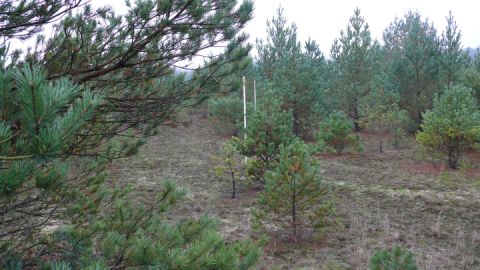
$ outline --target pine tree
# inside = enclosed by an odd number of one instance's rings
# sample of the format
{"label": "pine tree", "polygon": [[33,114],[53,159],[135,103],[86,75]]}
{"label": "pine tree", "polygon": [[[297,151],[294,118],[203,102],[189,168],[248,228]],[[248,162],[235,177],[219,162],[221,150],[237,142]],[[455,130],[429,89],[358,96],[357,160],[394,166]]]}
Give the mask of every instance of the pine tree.
{"label": "pine tree", "polygon": [[468,68],[464,70],[461,76],[461,83],[468,87],[472,89],[477,100],[480,104],[480,50],[477,49],[477,52],[474,58],[471,62]]}
{"label": "pine tree", "polygon": [[414,254],[410,251],[406,250],[400,246],[396,246],[390,249],[377,251],[370,259],[369,266],[369,270],[417,270],[418,268],[415,263],[414,258]]}
{"label": "pine tree", "polygon": [[83,4],[83,0],[56,0],[45,2],[41,2],[33,0],[21,1],[5,0],[0,3],[0,36],[8,38],[17,38],[23,40],[27,39],[42,30],[44,25],[61,17],[72,10],[77,8]]}
{"label": "pine tree", "polygon": [[[219,85],[226,83],[225,78],[234,71],[243,68],[250,48],[246,43],[247,37],[241,30],[252,16],[253,2],[246,0],[238,5],[236,0],[222,1],[147,1],[129,2],[125,15],[119,15],[107,8],[94,9],[87,4],[66,15],[59,20],[51,37],[39,38],[35,49],[25,54],[25,60],[31,63],[38,63],[46,69],[49,80],[65,76],[70,77],[74,82],[90,85],[92,90],[106,97],[107,106],[103,106],[95,121],[96,125],[86,136],[99,143],[104,142],[128,128],[142,128],[147,135],[162,123],[174,117],[179,107],[191,106],[204,101],[214,93],[221,90]],[[210,57],[206,57],[201,69],[192,68],[186,63],[218,44],[225,44],[225,51],[216,51]],[[183,65],[192,71],[187,74],[178,71]]]}
{"label": "pine tree", "polygon": [[167,221],[165,215],[170,207],[183,197],[185,191],[175,186],[172,181],[166,181],[163,188],[155,199],[150,203],[145,205],[130,199],[119,191],[111,195],[116,197],[111,209],[100,214],[88,217],[80,227],[68,226],[56,232],[54,236],[55,244],[61,243],[68,248],[56,255],[76,268],[84,267],[91,264],[92,258],[98,257],[110,267],[128,267],[163,269],[235,269],[249,269],[258,259],[258,248],[250,241],[242,241],[232,244],[227,244],[217,231],[217,221],[204,216],[197,220],[187,219],[174,223]]}
{"label": "pine tree", "polygon": [[[283,13],[283,8],[277,9],[277,16],[267,22],[267,41],[257,40],[257,46],[258,58],[256,62],[256,69],[259,71],[258,82],[259,89],[271,89],[281,99],[283,108],[291,110],[294,118],[293,129],[295,134],[303,138],[311,137],[311,131],[319,118],[319,114],[325,108],[322,108],[323,95],[326,88],[327,63],[316,42],[309,39],[302,48],[301,44],[297,39],[297,30],[295,24],[289,24]],[[290,72],[293,70],[297,72]]]}
{"label": "pine tree", "polygon": [[385,43],[386,59],[389,65],[389,84],[399,95],[400,99],[399,104],[401,108],[406,110],[418,128],[422,120],[422,113],[427,109],[431,108],[433,99],[438,90],[442,88],[441,82],[440,63],[440,44],[436,34],[436,29],[427,20],[423,21],[419,13],[410,12],[405,15],[403,19],[397,19],[384,31],[383,38]]}
{"label": "pine tree", "polygon": [[[316,136],[317,141],[320,146],[332,147],[338,155],[342,154],[343,150],[350,145],[354,147],[356,151],[361,151],[361,147],[359,141],[360,140],[359,135],[353,134],[352,130],[354,126],[353,122],[351,121],[345,113],[337,111],[329,114],[327,118],[322,121]],[[327,149],[321,149],[324,150],[329,150]]]}
{"label": "pine tree", "polygon": [[[250,240],[227,245],[216,231],[216,223],[213,219],[185,220],[178,224],[171,224],[165,220],[165,212],[186,193],[168,181],[156,198],[146,205],[132,201],[129,197],[129,189],[110,190],[103,185],[106,175],[103,171],[110,154],[116,154],[115,146],[111,144],[101,152],[104,158],[80,162],[73,168],[74,159],[65,159],[68,151],[77,152],[75,146],[89,120],[93,118],[95,109],[102,102],[101,98],[65,79],[47,82],[45,72],[38,68],[26,66],[19,70],[3,71],[0,75],[0,83],[2,87],[2,100],[10,100],[10,107],[2,106],[2,121],[0,125],[0,161],[2,165],[0,172],[1,232],[0,262],[3,268],[12,265],[22,266],[47,264],[68,269],[86,268],[101,263],[104,269],[115,267],[151,267],[164,269],[208,269],[213,266],[217,269],[246,269],[253,265],[258,258],[258,249]],[[48,225],[52,218],[61,219],[61,225],[51,232],[36,229]],[[80,178],[72,180],[68,176],[74,174],[81,170]],[[29,257],[28,254],[38,254],[43,257]],[[12,108],[12,104],[17,104],[18,108]]]}
{"label": "pine tree", "polygon": [[[147,268],[164,269],[248,269],[258,258],[258,247],[250,241],[226,243],[216,231],[216,222],[208,218],[170,222],[166,217],[168,209],[185,193],[169,182],[146,205],[133,201],[128,187],[109,187],[105,184],[107,164],[113,159],[134,154],[145,141],[165,119],[173,117],[179,107],[193,106],[219,90],[219,86],[231,71],[242,67],[250,47],[243,45],[247,37],[240,31],[252,16],[253,2],[245,1],[238,5],[235,1],[137,1],[134,6],[128,3],[126,15],[118,15],[108,8],[93,9],[80,1],[51,1],[39,3],[35,1],[5,2],[0,5],[0,35],[6,42],[1,44],[0,93],[0,267],[71,269]],[[7,44],[12,37],[28,38],[35,35],[47,22],[57,21],[51,37],[38,36],[35,48],[22,55],[16,51],[10,59]],[[228,44],[225,51],[209,57],[202,68],[189,74],[176,72],[174,68],[179,62],[191,60],[201,51],[221,44]]]}
{"label": "pine tree", "polygon": [[[325,204],[321,200],[326,191],[326,187],[322,182],[322,178],[318,175],[319,169],[317,162],[311,159],[312,149],[302,141],[296,140],[290,144],[281,146],[278,165],[266,174],[266,182],[265,189],[261,196],[261,202],[265,204],[269,213],[273,214],[273,221],[283,228],[287,228],[295,239],[299,236],[299,227],[304,226],[309,227],[309,225],[323,223],[325,215],[329,213],[328,209],[329,205]],[[306,221],[310,219],[310,224]]]}
{"label": "pine tree", "polygon": [[447,155],[447,163],[451,169],[458,169],[458,162],[464,149],[471,146],[476,142],[480,141],[480,110],[470,88],[455,85],[446,89],[442,95],[434,100],[434,104],[432,109],[425,112],[423,116],[424,120],[421,126],[422,131],[417,134],[417,141],[426,147],[440,152]]}
{"label": "pine tree", "polygon": [[331,83],[333,98],[338,99],[340,109],[353,119],[355,128],[357,131],[361,128],[359,123],[360,115],[358,107],[362,99],[372,91],[373,85],[378,68],[377,61],[379,46],[376,42],[372,41],[369,27],[364,18],[360,15],[360,11],[358,8],[354,11],[354,15],[350,18],[345,32],[341,30],[340,38],[335,40],[331,50],[331,57],[333,61],[334,77]]}
{"label": "pine tree", "polygon": [[283,8],[279,7],[277,10],[277,16],[272,18],[271,20],[267,20],[267,37],[266,41],[259,39],[256,40],[256,47],[258,55],[259,68],[261,72],[262,76],[264,76],[267,81],[273,81],[273,74],[277,64],[281,59],[290,55],[297,54],[300,50],[300,45],[297,40],[297,28],[295,24],[288,25],[288,22],[286,18],[283,14]]}
{"label": "pine tree", "polygon": [[[237,185],[240,180],[242,180],[243,167],[242,162],[243,162],[236,148],[236,144],[238,144],[238,138],[233,138],[232,141],[226,141],[221,147],[219,155],[214,157],[214,159],[217,164],[214,168],[214,171],[217,176],[222,178],[226,177],[231,184],[232,188],[231,195],[232,199],[237,197]],[[243,180],[248,180],[244,178],[243,178]],[[242,181],[243,182],[247,181]]]}
{"label": "pine tree", "polygon": [[283,57],[277,64],[276,68],[273,72],[273,80],[271,84],[277,95],[281,97],[283,101],[282,107],[292,110],[294,122],[293,130],[296,135],[302,138],[306,139],[311,137],[311,133],[319,119],[319,116],[325,109],[321,107],[326,84],[324,79],[326,62],[316,43],[310,40],[305,45],[305,51]]}
{"label": "pine tree", "polygon": [[[216,128],[219,133],[235,136],[239,136],[243,129],[243,110],[242,87],[242,77],[252,78],[249,74],[253,69],[251,57],[244,57],[246,58],[231,64],[220,67],[220,75],[218,79],[209,85],[203,85],[203,88],[209,87],[211,89],[204,91],[214,93],[208,96],[208,112],[212,119]],[[247,113],[253,112],[253,104],[247,100]],[[253,88],[253,82],[249,78],[246,86],[248,90]],[[246,97],[251,97],[248,93]]]}
{"label": "pine tree", "polygon": [[57,207],[54,205],[64,203],[71,198],[65,194],[69,192],[69,174],[73,173],[69,165],[72,160],[67,160],[64,156],[81,150],[77,146],[88,120],[93,119],[95,109],[100,105],[101,97],[95,95],[89,90],[74,84],[65,78],[53,81],[47,81],[47,75],[41,68],[25,66],[18,69],[4,69],[0,71],[0,94],[2,102],[0,108],[1,114],[0,131],[0,161],[1,165],[0,174],[0,201],[2,208],[0,217],[1,233],[1,241],[5,249],[0,251],[3,256],[12,252],[16,252],[29,245],[31,240],[40,241],[41,231],[34,228],[42,228],[49,220]]}
{"label": "pine tree", "polygon": [[461,44],[461,32],[457,28],[456,22],[450,10],[447,20],[447,25],[445,30],[442,34],[441,43],[441,49],[442,55],[441,60],[442,74],[445,81],[445,85],[448,86],[458,82],[462,71],[468,66],[469,62],[468,56],[464,51]]}
{"label": "pine tree", "polygon": [[269,92],[264,98],[259,106],[249,119],[246,132],[246,138],[237,142],[236,147],[242,155],[250,157],[247,167],[247,173],[256,181],[262,184],[265,184],[265,172],[273,168],[278,161],[279,153],[281,145],[287,145],[293,140],[293,118],[291,112],[282,110],[280,106],[281,102]]}
{"label": "pine tree", "polygon": [[399,108],[397,98],[389,94],[385,94],[384,90],[378,90],[369,95],[368,99],[364,100],[360,106],[360,113],[361,115],[360,122],[363,127],[370,129],[379,133],[378,135],[379,145],[379,152],[383,154],[384,144],[383,136],[388,134],[392,136],[394,148],[398,150],[400,146],[400,142],[402,138],[402,135],[405,135],[405,130],[409,123],[408,115],[406,111]]}

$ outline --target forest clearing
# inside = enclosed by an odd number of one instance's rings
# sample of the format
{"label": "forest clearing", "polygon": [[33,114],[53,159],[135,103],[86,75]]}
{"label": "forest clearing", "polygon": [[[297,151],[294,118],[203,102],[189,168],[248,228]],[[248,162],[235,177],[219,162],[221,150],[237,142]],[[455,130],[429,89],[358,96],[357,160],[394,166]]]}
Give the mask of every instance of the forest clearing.
{"label": "forest clearing", "polygon": [[[480,209],[477,204],[480,199],[480,160],[476,153],[469,156],[470,168],[460,172],[449,170],[439,165],[435,168],[427,158],[413,148],[396,150],[391,146],[382,154],[378,153],[376,135],[364,134],[361,139],[366,148],[363,154],[340,156],[332,155],[320,156],[321,174],[330,185],[331,191],[326,199],[334,201],[339,227],[330,229],[318,239],[300,243],[284,242],[273,239],[268,243],[258,265],[257,269],[365,269],[370,255],[376,249],[385,247],[395,243],[402,243],[416,252],[420,269],[473,269],[478,263],[478,243],[480,236]],[[233,241],[252,235],[249,209],[257,204],[257,191],[243,187],[237,199],[230,199],[229,183],[218,179],[212,171],[213,164],[211,157],[217,153],[225,137],[217,134],[209,120],[197,113],[191,116],[192,124],[186,127],[165,127],[159,135],[149,140],[136,156],[117,161],[109,167],[110,178],[123,184],[134,184],[133,196],[146,200],[158,191],[164,179],[171,178],[187,189],[188,197],[175,208],[173,217],[197,217],[206,214],[219,220],[219,228],[222,235]],[[176,166],[180,161],[185,165],[181,167]]]}
{"label": "forest clearing", "polygon": [[480,270],[480,37],[478,16],[468,1],[345,1],[271,0],[0,0],[0,270],[85,270],[245,270],[249,269],[392,270]]}

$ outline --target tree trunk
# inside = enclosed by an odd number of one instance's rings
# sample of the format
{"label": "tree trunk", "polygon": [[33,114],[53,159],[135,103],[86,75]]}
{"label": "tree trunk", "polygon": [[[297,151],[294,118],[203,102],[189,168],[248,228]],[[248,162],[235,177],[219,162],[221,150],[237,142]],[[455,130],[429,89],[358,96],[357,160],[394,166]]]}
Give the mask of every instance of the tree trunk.
{"label": "tree trunk", "polygon": [[362,129],[359,124],[358,121],[358,119],[354,119],[354,125],[355,131],[359,132],[359,131],[363,130]]}
{"label": "tree trunk", "polygon": [[232,186],[232,199],[236,198],[236,183],[235,179],[234,172],[235,171],[231,170]]}
{"label": "tree trunk", "polygon": [[362,130],[361,125],[360,127],[359,120],[360,118],[357,106],[355,106],[354,111],[354,115],[353,119],[355,131],[359,132],[360,131]]}
{"label": "tree trunk", "polygon": [[340,143],[336,146],[335,147],[336,153],[337,155],[341,155],[344,149],[345,145],[342,143]]}
{"label": "tree trunk", "polygon": [[448,164],[451,169],[457,169],[458,163],[458,159],[453,155],[449,155]]}
{"label": "tree trunk", "polygon": [[460,150],[458,144],[457,142],[454,146],[449,147],[448,154],[448,164],[451,169],[458,169],[458,163],[460,152]]}
{"label": "tree trunk", "polygon": [[302,122],[300,119],[300,115],[298,112],[298,111],[295,106],[296,106],[294,102],[293,107],[294,109],[292,110],[293,118],[293,130],[294,134],[301,138],[305,139],[304,136],[303,131],[303,127]]}

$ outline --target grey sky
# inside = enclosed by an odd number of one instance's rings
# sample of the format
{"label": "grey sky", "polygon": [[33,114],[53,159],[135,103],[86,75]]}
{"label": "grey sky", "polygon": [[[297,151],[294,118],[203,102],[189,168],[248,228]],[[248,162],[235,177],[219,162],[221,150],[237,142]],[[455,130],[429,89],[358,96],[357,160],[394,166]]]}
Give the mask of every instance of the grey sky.
{"label": "grey sky", "polygon": [[299,39],[305,41],[310,37],[318,42],[323,53],[328,55],[334,39],[338,37],[340,30],[345,28],[355,8],[359,7],[363,16],[369,24],[373,37],[381,40],[384,29],[397,17],[402,17],[409,9],[420,12],[423,17],[428,17],[429,21],[433,22],[440,35],[446,25],[446,17],[451,9],[453,15],[462,34],[462,43],[464,47],[478,47],[480,43],[480,16],[478,12],[480,6],[480,2],[463,0],[450,1],[444,0],[399,0],[393,1],[383,0],[338,0],[334,1],[296,0],[256,0],[254,18],[249,24],[246,30],[251,36],[253,40],[257,37],[265,37],[266,20],[274,15],[278,6],[282,5],[285,15],[289,21],[297,24]]}
{"label": "grey sky", "polygon": [[[310,0],[255,0],[255,8],[253,20],[249,22],[245,30],[250,34],[250,40],[253,44],[257,37],[266,38],[266,20],[270,18],[276,14],[276,9],[281,5],[284,9],[284,13],[288,20],[297,24],[299,40],[304,41],[310,37],[318,42],[323,53],[328,55],[334,39],[338,37],[340,30],[345,28],[351,15],[356,7],[360,8],[362,13],[370,27],[373,37],[381,40],[384,29],[397,17],[401,17],[410,9],[421,13],[424,18],[428,17],[429,21],[433,22],[440,35],[446,25],[446,17],[451,9],[453,15],[462,34],[462,43],[464,47],[480,47],[480,16],[478,12],[480,6],[480,2],[469,0],[398,0],[394,1],[384,0],[340,0],[332,1]],[[110,5],[116,10],[120,11],[124,10],[123,0],[91,0],[94,6]]]}
{"label": "grey sky", "polygon": [[[402,17],[409,9],[420,12],[424,18],[428,17],[429,21],[433,22],[440,35],[446,24],[446,17],[451,10],[462,33],[462,46],[467,47],[480,47],[480,14],[478,13],[480,2],[469,0],[399,0],[393,1],[383,0],[340,0],[332,1],[310,0],[255,0],[254,19],[248,23],[245,31],[250,34],[250,42],[254,43],[256,38],[266,38],[266,20],[270,18],[276,14],[276,9],[281,5],[284,9],[284,13],[288,20],[297,24],[299,40],[304,41],[309,37],[316,40],[324,54],[329,55],[333,40],[339,36],[339,32],[346,27],[348,20],[356,7],[360,8],[363,15],[370,26],[373,37],[381,40],[384,29],[397,17]],[[123,13],[126,8],[123,0],[92,0],[91,4],[95,7],[110,5],[116,12]],[[27,46],[32,46],[33,42],[12,42],[13,47],[25,48]]]}

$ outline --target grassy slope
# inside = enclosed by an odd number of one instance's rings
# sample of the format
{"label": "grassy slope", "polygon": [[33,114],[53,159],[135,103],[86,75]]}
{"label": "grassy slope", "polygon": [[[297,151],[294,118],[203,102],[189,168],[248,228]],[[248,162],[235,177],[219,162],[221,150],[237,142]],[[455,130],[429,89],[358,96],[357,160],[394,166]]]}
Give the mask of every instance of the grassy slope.
{"label": "grassy slope", "polygon": [[[363,155],[321,156],[321,173],[331,186],[329,199],[335,202],[337,216],[340,226],[330,228],[324,236],[315,241],[300,243],[287,243],[272,239],[267,247],[259,265],[259,269],[365,269],[370,255],[377,248],[400,244],[414,250],[420,269],[480,269],[480,178],[478,173],[473,175],[454,172],[442,172],[431,166],[413,149],[396,151],[387,147],[385,154],[376,153],[376,136],[363,136],[366,151]],[[152,138],[137,156],[117,162],[111,166],[111,179],[116,182],[133,184],[138,200],[146,200],[155,193],[163,179],[170,177],[188,190],[188,197],[174,209],[172,214],[175,218],[194,217],[204,214],[214,216],[219,220],[222,233],[231,240],[250,235],[249,210],[256,202],[255,192],[244,189],[237,200],[228,199],[229,183],[220,181],[213,176],[210,156],[215,153],[224,138],[216,135],[208,120],[195,117],[190,127],[162,128],[159,135]],[[470,166],[478,169],[480,160],[478,156],[471,158]]]}

